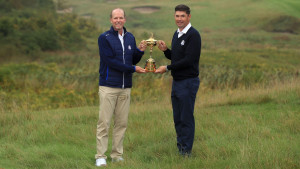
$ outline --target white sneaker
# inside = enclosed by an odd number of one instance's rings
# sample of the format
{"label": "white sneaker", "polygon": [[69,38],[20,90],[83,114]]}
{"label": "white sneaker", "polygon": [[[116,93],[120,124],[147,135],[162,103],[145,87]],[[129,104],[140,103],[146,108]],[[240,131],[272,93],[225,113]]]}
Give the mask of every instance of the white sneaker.
{"label": "white sneaker", "polygon": [[96,158],[96,166],[98,167],[102,167],[108,165],[106,163],[106,159],[102,158],[98,158],[97,160]]}
{"label": "white sneaker", "polygon": [[121,162],[125,160],[121,157],[117,158],[113,158],[112,161],[113,162]]}

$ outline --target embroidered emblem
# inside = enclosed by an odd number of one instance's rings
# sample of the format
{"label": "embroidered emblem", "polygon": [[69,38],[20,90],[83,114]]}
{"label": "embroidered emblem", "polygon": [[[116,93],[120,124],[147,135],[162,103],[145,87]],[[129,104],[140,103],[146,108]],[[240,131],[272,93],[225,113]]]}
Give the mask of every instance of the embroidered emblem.
{"label": "embroidered emblem", "polygon": [[128,49],[131,50],[131,46],[129,44]]}
{"label": "embroidered emblem", "polygon": [[183,39],[181,42],[181,46],[182,46],[186,43],[185,42]]}

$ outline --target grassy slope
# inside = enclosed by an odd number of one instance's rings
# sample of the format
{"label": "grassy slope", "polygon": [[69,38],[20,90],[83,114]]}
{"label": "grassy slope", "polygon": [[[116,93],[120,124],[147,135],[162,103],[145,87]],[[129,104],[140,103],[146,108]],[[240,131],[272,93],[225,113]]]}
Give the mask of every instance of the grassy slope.
{"label": "grassy slope", "polygon": [[[247,168],[299,168],[299,127],[299,113],[300,96],[299,81],[278,85],[274,84],[274,88],[260,88],[256,90],[243,90],[207,91],[204,87],[200,90],[195,113],[197,126],[193,158],[184,160],[176,155],[175,142],[175,136],[172,119],[170,101],[155,101],[158,96],[168,98],[170,89],[169,83],[170,79],[169,74],[163,76],[147,74],[139,77],[132,92],[133,100],[131,111],[129,127],[125,140],[125,157],[127,161],[125,164],[108,164],[113,168]],[[203,42],[203,50],[201,58],[201,65],[210,65],[215,66],[224,65],[235,68],[241,68],[249,66],[257,66],[261,69],[271,70],[275,72],[285,71],[294,72],[299,71],[299,35],[283,33],[267,33],[260,28],[267,20],[276,15],[285,14],[300,17],[299,2],[295,0],[271,0],[249,0],[235,1],[231,0],[219,1],[190,1],[186,3],[192,7],[192,24],[201,31]],[[0,168],[94,168],[95,137],[98,107],[93,107],[79,108],[33,112],[27,110],[11,112],[0,111]],[[147,38],[147,32],[154,32],[158,39],[164,39],[169,43],[176,26],[173,20],[173,7],[183,1],[122,1],[118,4],[95,0],[88,0],[84,1],[74,0],[68,2],[74,5],[74,10],[80,14],[92,13],[94,18],[104,30],[110,26],[108,15],[110,10],[118,6],[124,8],[127,12],[128,17],[127,28],[141,39]],[[98,62],[97,51],[94,57],[89,59],[90,55],[86,56],[80,64],[72,56],[65,57],[50,53],[47,57],[48,61],[41,59],[42,64],[57,63],[61,70],[70,69],[69,72],[91,72],[97,70]],[[161,6],[162,10],[151,15],[142,15],[129,9],[140,5],[154,5]],[[154,86],[162,88],[164,92],[154,91],[148,101],[148,93],[141,90],[143,85],[150,85],[146,80],[153,79]],[[168,63],[156,49],[154,57],[159,61],[158,65]],[[98,51],[95,42],[90,49]],[[63,62],[68,64],[67,68]]]}
{"label": "grassy slope", "polygon": [[[262,22],[260,19],[268,17],[270,19],[275,15],[283,14],[298,17],[300,16],[300,3],[293,0],[286,0],[282,1],[278,0],[273,0],[269,1],[263,0],[243,0],[239,1],[229,0],[220,1],[216,0],[210,1],[202,0],[204,1],[193,1],[184,2],[191,7],[192,13],[192,25],[200,30],[204,30],[205,28],[216,31],[220,31],[224,33],[229,33],[223,29],[231,28],[252,27],[257,28],[261,24],[254,24],[258,22]],[[111,10],[117,7],[121,7],[125,9],[127,16],[127,26],[130,31],[136,32],[147,31],[147,32],[152,31],[165,39],[170,38],[176,28],[173,16],[175,6],[183,2],[179,1],[173,1],[169,0],[165,1],[154,0],[150,1],[145,0],[141,1],[118,1],[118,3],[109,3],[104,0],[95,1],[91,0],[83,1],[77,0],[69,1],[69,5],[74,6],[75,12],[79,14],[79,15],[90,14],[104,30],[110,27],[109,14]],[[137,6],[148,6],[146,5],[162,7],[160,11],[150,14],[141,14],[131,9]]]}
{"label": "grassy slope", "polygon": [[[263,30],[264,25],[273,18],[282,15],[294,16],[299,18],[300,14],[300,3],[293,0],[287,0],[283,1],[277,0],[268,1],[264,0],[247,0],[235,1],[231,0],[219,1],[204,1],[189,1],[185,3],[191,7],[192,13],[191,24],[200,31],[203,42],[202,58],[208,56],[211,58],[204,58],[200,63],[209,64],[219,64],[224,62],[219,58],[224,56],[226,61],[238,63],[245,63],[262,64],[266,65],[272,63],[299,65],[300,61],[298,58],[299,52],[298,45],[300,41],[299,35],[283,33],[271,33]],[[103,0],[96,1],[92,0],[82,1],[74,0],[67,3],[74,7],[75,12],[80,15],[89,14],[94,18],[104,32],[110,27],[109,14],[112,9],[117,7],[121,7],[125,9],[127,16],[126,28],[135,34],[137,41],[148,38],[152,31],[157,39],[161,39],[170,44],[172,35],[176,29],[173,16],[174,11],[174,7],[182,1],[160,1],[156,0],[148,1],[138,1],[134,0],[130,1],[116,1],[119,3],[113,3]],[[131,9],[137,6],[148,6],[146,5],[162,7],[160,11],[150,14],[141,14]],[[158,66],[170,62],[164,58],[162,53],[154,48],[154,58],[158,61]],[[237,60],[237,58],[245,58],[246,62]],[[141,63],[142,66],[147,57],[144,57]],[[209,56],[215,56],[219,59],[215,59]],[[268,56],[267,60],[264,56]],[[288,59],[283,57],[291,57]]]}
{"label": "grassy slope", "polygon": [[[299,122],[300,118],[299,106],[300,102],[300,95],[299,80],[289,83],[276,85],[270,89],[243,90],[223,92],[199,92],[195,113],[196,123],[196,131],[193,157],[189,159],[183,159],[176,154],[175,135],[169,98],[162,102],[134,102],[131,106],[128,131],[125,138],[125,152],[124,156],[127,161],[123,164],[113,164],[108,160],[109,168],[174,168],[178,169],[195,168],[300,168],[298,144],[300,140],[299,134],[300,130]],[[0,148],[0,168],[8,169],[13,168],[94,168],[95,140],[96,125],[98,113],[98,107],[83,107],[70,109],[33,112],[1,113]],[[111,146],[110,142],[109,151]]]}

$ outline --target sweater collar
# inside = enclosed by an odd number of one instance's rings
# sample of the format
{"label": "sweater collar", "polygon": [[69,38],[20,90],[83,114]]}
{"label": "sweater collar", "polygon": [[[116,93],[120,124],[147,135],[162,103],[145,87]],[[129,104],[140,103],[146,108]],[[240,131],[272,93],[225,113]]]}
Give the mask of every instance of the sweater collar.
{"label": "sweater collar", "polygon": [[[114,33],[112,34],[118,35],[118,31],[115,31],[113,27],[114,26],[111,26],[110,31]],[[127,31],[125,27],[123,27],[123,35],[125,35]]]}
{"label": "sweater collar", "polygon": [[187,33],[187,32],[190,28],[191,27],[191,23],[189,23],[181,32],[178,27],[177,34],[178,32],[178,37],[182,36],[182,35]]}

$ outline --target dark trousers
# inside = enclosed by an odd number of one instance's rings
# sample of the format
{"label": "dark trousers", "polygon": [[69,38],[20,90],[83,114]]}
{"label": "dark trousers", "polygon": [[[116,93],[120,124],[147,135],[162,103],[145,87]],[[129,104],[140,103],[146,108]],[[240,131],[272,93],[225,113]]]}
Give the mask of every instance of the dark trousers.
{"label": "dark trousers", "polygon": [[198,89],[199,89],[200,81],[198,77],[177,81],[173,80],[172,87],[172,91],[171,95],[173,111],[173,115],[175,126],[177,137],[177,146],[179,150],[179,152],[183,154],[187,153],[190,154],[192,149],[194,139],[195,127],[195,122],[193,112],[194,114],[194,108],[196,96]]}

